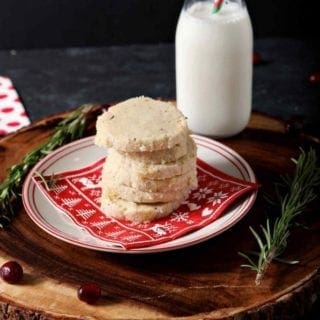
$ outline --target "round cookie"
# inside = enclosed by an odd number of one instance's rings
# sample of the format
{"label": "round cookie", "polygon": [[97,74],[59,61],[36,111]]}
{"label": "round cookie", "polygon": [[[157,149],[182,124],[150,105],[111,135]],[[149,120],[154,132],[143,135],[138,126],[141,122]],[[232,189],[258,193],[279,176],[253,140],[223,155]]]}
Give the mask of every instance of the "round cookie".
{"label": "round cookie", "polygon": [[[146,152],[125,152],[117,151],[120,153],[125,157],[129,158],[135,161],[138,161],[153,164],[162,164],[170,162],[173,162],[186,155],[188,150],[187,145],[187,143],[181,143],[183,144],[178,144],[173,147],[170,149],[157,150],[152,152],[144,151]],[[192,139],[189,136],[188,139]]]}
{"label": "round cookie", "polygon": [[112,148],[109,150],[108,161],[112,162],[116,166],[117,170],[123,170],[127,172],[131,175],[131,177],[135,176],[141,179],[150,179],[152,180],[165,179],[184,174],[194,169],[196,161],[196,146],[193,140],[189,138],[188,147],[188,153],[184,156],[176,161],[167,163],[159,164],[152,164],[141,161],[137,161],[123,156],[123,155]]}
{"label": "round cookie", "polygon": [[172,178],[153,180],[155,179],[148,179],[142,178],[127,171],[120,167],[119,169],[112,161],[107,161],[104,165],[102,175],[103,177],[103,181],[112,180],[113,184],[117,184],[122,185],[136,189],[141,191],[152,192],[176,192],[185,188],[193,186],[194,182],[194,178],[197,174],[196,167],[181,175],[170,177]]}
{"label": "round cookie", "polygon": [[187,195],[175,201],[165,203],[143,204],[136,203],[131,201],[127,201],[119,198],[113,195],[108,195],[104,192],[101,199],[101,208],[105,214],[114,218],[119,219],[123,219],[140,223],[142,222],[146,222],[161,218],[167,216],[180,206],[180,205],[187,197]]}
{"label": "round cookie", "polygon": [[95,139],[96,144],[103,147],[112,147],[119,151],[128,152],[150,152],[158,150],[170,149],[178,145],[186,144],[186,137],[189,133],[185,118],[181,112],[172,104],[142,96],[130,99],[109,108],[107,112],[98,117],[96,124],[97,133]]}
{"label": "round cookie", "polygon": [[138,203],[149,203],[168,202],[175,201],[182,197],[188,195],[192,189],[190,187],[186,187],[185,189],[174,192],[149,192],[137,190],[133,188],[122,185],[110,184],[106,183],[106,190],[107,194],[113,194],[118,197],[128,201],[132,201]]}

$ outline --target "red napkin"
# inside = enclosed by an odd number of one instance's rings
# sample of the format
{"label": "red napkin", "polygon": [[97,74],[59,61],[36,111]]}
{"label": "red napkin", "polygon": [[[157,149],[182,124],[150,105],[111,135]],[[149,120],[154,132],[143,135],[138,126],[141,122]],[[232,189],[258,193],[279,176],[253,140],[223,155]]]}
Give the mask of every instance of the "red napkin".
{"label": "red napkin", "polygon": [[0,76],[0,136],[2,136],[15,131],[22,127],[30,124],[30,121],[23,106],[17,93],[10,79],[6,77]]}
{"label": "red napkin", "polygon": [[[86,167],[76,170],[60,173],[54,176],[55,180],[54,186],[49,191],[44,182],[38,176],[32,177],[52,204],[73,219],[76,224],[87,229],[93,236],[122,246],[127,249],[151,246],[175,239],[209,224],[220,217],[231,204],[242,195],[258,188],[257,184],[241,180],[227,175],[210,166],[198,158],[197,164],[199,187],[191,193],[188,199],[176,210],[170,216],[147,223],[137,223],[111,218],[104,215],[100,208],[101,189],[99,185],[104,158]],[[46,180],[51,178],[47,175]]]}

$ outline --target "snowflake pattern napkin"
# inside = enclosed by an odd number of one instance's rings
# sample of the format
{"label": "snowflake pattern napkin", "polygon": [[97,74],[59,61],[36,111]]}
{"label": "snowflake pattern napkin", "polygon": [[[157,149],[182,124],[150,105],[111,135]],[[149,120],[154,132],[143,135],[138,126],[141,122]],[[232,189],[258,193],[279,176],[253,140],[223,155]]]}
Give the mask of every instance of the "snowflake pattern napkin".
{"label": "snowflake pattern napkin", "polygon": [[[151,246],[175,239],[207,225],[220,217],[226,209],[241,196],[258,188],[257,184],[238,179],[225,174],[210,166],[202,160],[197,159],[197,168],[199,187],[191,193],[188,199],[176,210],[170,216],[147,223],[136,223],[112,218],[104,215],[100,208],[101,189],[99,185],[104,158],[86,167],[76,170],[60,173],[54,176],[55,180],[54,186],[48,189],[42,179],[36,176],[33,177],[37,185],[52,204],[62,211],[56,214],[67,214],[78,225],[87,229],[94,237],[111,242],[127,249]],[[50,179],[50,175],[44,179]]]}
{"label": "snowflake pattern napkin", "polygon": [[23,106],[17,93],[10,79],[6,77],[0,76],[0,136],[2,136],[15,131],[22,127],[30,124],[30,121]]}

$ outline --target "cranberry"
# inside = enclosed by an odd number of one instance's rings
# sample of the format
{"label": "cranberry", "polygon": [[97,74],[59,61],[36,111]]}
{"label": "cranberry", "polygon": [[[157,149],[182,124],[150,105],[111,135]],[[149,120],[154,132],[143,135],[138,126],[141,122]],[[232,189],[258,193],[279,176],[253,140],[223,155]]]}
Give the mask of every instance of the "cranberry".
{"label": "cranberry", "polygon": [[262,59],[261,55],[257,52],[254,52],[253,55],[253,64],[256,65],[262,63]]}
{"label": "cranberry", "polygon": [[82,285],[79,288],[77,293],[80,300],[85,302],[89,304],[94,304],[101,296],[101,288],[97,285],[93,283],[86,283]]}
{"label": "cranberry", "polygon": [[21,266],[18,262],[14,261],[8,261],[1,266],[0,270],[0,274],[3,280],[11,284],[15,284],[21,281],[21,280],[23,276],[23,270]]}
{"label": "cranberry", "polygon": [[315,72],[311,74],[309,78],[309,82],[313,84],[320,83],[320,71],[316,72]]}

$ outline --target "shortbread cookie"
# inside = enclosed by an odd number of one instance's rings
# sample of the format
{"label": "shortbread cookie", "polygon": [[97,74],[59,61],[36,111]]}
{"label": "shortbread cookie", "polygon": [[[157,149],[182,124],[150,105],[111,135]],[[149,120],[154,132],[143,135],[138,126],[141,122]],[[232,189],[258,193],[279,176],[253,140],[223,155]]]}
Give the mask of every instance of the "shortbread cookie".
{"label": "shortbread cookie", "polygon": [[103,175],[102,181],[104,182],[108,180],[112,180],[112,184],[124,185],[141,191],[152,192],[176,192],[184,189],[188,187],[194,187],[195,179],[197,173],[195,168],[192,169],[184,174],[165,179],[161,179],[155,180],[142,178],[138,176],[120,168],[111,161],[106,161],[103,168],[102,177]]}
{"label": "shortbread cookie", "polygon": [[184,174],[190,171],[195,167],[196,159],[196,146],[193,140],[191,138],[189,141],[188,151],[187,155],[184,156],[176,161],[168,163],[160,164],[153,164],[147,163],[140,161],[133,160],[124,156],[115,150],[111,148],[109,151],[108,161],[112,162],[116,166],[118,170],[123,170],[128,172],[132,176],[136,176],[142,179],[165,179]]}
{"label": "shortbread cookie", "polygon": [[183,203],[188,196],[182,197],[178,200],[171,202],[164,203],[144,204],[139,204],[134,202],[128,201],[118,198],[114,196],[107,195],[104,193],[101,199],[101,208],[104,213],[108,216],[113,217],[117,219],[123,219],[140,223],[142,222],[146,222],[161,218],[169,215]]}
{"label": "shortbread cookie", "polygon": [[192,188],[188,187],[184,189],[174,192],[151,192],[141,191],[127,186],[121,185],[112,184],[112,181],[108,180],[105,185],[106,193],[108,194],[112,194],[116,196],[125,200],[140,203],[149,203],[168,202],[175,201],[180,198],[189,194]]}
{"label": "shortbread cookie", "polygon": [[[178,144],[171,148],[172,149],[167,149],[159,150],[151,152],[146,151],[144,152],[120,152],[123,156],[131,159],[137,161],[154,164],[161,164],[171,162],[173,162],[186,155],[187,153],[187,143],[181,143],[183,144]],[[187,139],[191,139],[188,135]]]}
{"label": "shortbread cookie", "polygon": [[138,152],[153,151],[173,148],[177,145],[182,145],[186,143],[186,137],[189,133],[185,118],[181,112],[172,104],[156,100],[144,96],[130,99],[109,108],[107,112],[98,117],[96,125],[97,133],[95,139],[96,144],[103,147],[112,147],[119,151],[128,152]]}

